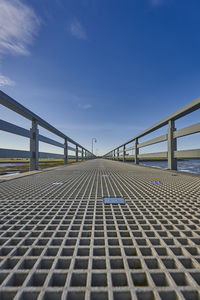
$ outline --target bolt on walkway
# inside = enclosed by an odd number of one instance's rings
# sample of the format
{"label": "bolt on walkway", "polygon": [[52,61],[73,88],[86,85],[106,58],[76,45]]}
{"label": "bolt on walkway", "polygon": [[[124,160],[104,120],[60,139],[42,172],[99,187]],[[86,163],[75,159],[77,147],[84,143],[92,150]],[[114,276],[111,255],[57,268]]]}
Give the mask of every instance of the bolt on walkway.
{"label": "bolt on walkway", "polygon": [[[158,299],[167,300],[182,299],[191,300],[200,299],[200,177],[127,164],[99,159],[59,168],[20,178],[0,183],[0,299],[56,300],[60,299],[75,300],[89,299],[94,300],[127,300],[131,299],[146,300]],[[104,204],[104,198],[123,198],[125,204]]]}

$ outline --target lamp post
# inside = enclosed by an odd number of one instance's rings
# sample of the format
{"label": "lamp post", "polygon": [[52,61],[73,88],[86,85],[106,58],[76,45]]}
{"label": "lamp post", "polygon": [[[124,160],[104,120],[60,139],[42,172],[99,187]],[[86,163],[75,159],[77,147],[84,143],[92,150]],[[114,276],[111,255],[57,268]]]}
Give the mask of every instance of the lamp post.
{"label": "lamp post", "polygon": [[93,153],[93,143],[95,142],[96,144],[97,140],[96,138],[92,138],[92,155]]}

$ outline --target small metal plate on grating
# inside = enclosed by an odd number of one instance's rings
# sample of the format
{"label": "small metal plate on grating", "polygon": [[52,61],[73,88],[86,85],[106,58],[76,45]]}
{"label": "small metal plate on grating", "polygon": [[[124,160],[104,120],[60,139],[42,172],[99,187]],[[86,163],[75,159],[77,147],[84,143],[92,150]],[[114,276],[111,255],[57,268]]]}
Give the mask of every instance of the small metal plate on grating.
{"label": "small metal plate on grating", "polygon": [[104,198],[104,204],[125,204],[125,200],[121,198]]}
{"label": "small metal plate on grating", "polygon": [[107,174],[103,174],[102,177],[109,177],[111,175]]}
{"label": "small metal plate on grating", "polygon": [[55,182],[51,184],[55,185],[61,185],[65,183],[62,182]]}
{"label": "small metal plate on grating", "polygon": [[163,184],[163,182],[159,181],[152,181],[152,184]]}

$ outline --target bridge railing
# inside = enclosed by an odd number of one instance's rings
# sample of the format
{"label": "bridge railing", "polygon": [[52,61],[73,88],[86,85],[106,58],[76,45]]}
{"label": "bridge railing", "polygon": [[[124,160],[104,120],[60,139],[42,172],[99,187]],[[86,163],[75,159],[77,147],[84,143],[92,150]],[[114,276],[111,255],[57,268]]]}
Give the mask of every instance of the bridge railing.
{"label": "bridge railing", "polygon": [[[127,156],[126,157],[126,152],[131,150],[135,150],[133,159],[135,164],[139,164],[139,160],[150,159],[148,160],[157,159],[163,159],[168,161],[168,169],[177,170],[177,160],[180,159],[189,158],[193,159],[196,158],[200,158],[200,149],[181,150],[177,151],[177,140],[178,138],[193,134],[200,132],[200,123],[195,124],[178,130],[176,130],[175,125],[175,121],[199,109],[200,107],[200,98],[197,99],[157,123],[141,133],[137,135],[121,145],[117,147],[103,156],[105,158],[125,161]],[[138,149],[159,143],[163,142],[167,140],[168,147],[168,151],[163,152],[140,154]],[[139,139],[165,126],[168,125],[168,132],[165,134],[149,140],[139,143]],[[133,143],[133,145],[130,144]]]}
{"label": "bridge railing", "polygon": [[[66,165],[69,159],[74,158],[77,163],[80,157],[82,161],[86,159],[96,158],[92,153],[82,146],[41,118],[15,100],[10,97],[2,91],[0,89],[0,104],[15,112],[24,117],[32,122],[30,130],[23,128],[8,122],[0,119],[0,130],[24,137],[30,139],[30,151],[17,150],[0,148],[0,158],[30,158],[30,170],[37,170],[39,167],[39,158],[63,158]],[[43,152],[39,152],[39,142],[43,142],[63,149],[63,154],[49,153]],[[54,140],[39,133],[39,126],[40,126],[59,137],[63,139],[63,143],[58,142]],[[68,151],[73,151],[76,155],[69,155]],[[74,147],[69,146],[68,143],[72,144]]]}

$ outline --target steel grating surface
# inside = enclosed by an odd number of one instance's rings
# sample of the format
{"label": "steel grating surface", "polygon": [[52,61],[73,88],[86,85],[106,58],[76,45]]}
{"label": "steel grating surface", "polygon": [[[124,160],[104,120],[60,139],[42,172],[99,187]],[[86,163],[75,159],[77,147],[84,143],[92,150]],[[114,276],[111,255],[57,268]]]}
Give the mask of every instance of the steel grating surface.
{"label": "steel grating surface", "polygon": [[[69,300],[78,299],[104,300],[153,299],[200,299],[200,179],[196,176],[184,175],[174,176],[171,172],[97,159],[17,179],[0,183],[0,299],[50,300],[65,299]],[[125,204],[104,204],[103,198],[120,197],[125,200]],[[158,181],[163,184],[152,184]],[[110,176],[101,176],[106,174]]]}

